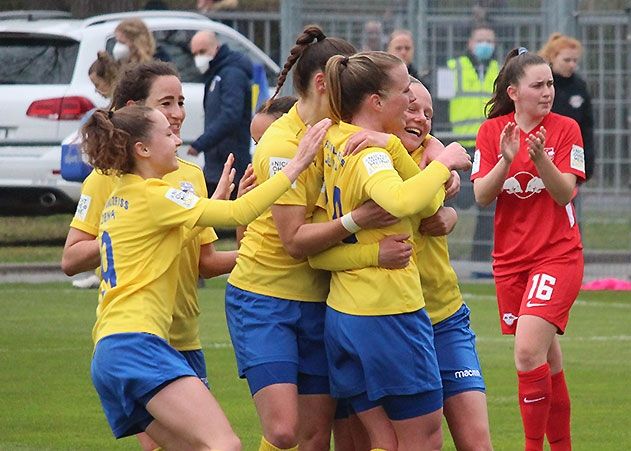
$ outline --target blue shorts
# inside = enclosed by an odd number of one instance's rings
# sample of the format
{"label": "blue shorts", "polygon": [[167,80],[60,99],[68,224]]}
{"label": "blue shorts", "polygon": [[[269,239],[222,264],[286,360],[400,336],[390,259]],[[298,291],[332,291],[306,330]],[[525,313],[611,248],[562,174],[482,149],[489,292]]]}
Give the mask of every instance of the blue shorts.
{"label": "blue shorts", "polygon": [[166,340],[151,334],[143,333],[121,333],[103,337],[96,345],[91,366],[91,373],[93,382],[101,401],[106,417],[115,437],[120,438],[142,432],[154,419],[146,409],[146,405],[154,395],[171,382],[182,377],[196,375],[182,355],[168,344]]}
{"label": "blue shorts", "polygon": [[436,355],[434,348],[432,325],[424,309],[404,314],[377,316],[361,316],[342,313],[327,307],[325,337],[332,396],[336,398],[350,398],[365,393],[369,400],[374,401],[389,396],[414,395],[442,389]]}
{"label": "blue shorts", "polygon": [[476,335],[470,327],[470,309],[464,304],[453,315],[434,325],[434,341],[443,387],[443,396],[444,400],[457,394],[468,391],[485,391],[485,385],[475,345]]}
{"label": "blue shorts", "polygon": [[[328,368],[323,339],[325,310],[325,303],[295,301],[262,295],[239,289],[227,283],[225,295],[227,323],[237,362],[238,371],[241,378],[246,377],[249,369],[265,364],[290,363],[295,365],[298,373],[294,376],[299,385],[302,375],[328,377]],[[269,379],[258,381],[259,389],[278,382],[277,378],[271,373]],[[324,392],[318,394],[328,394],[328,383]],[[268,370],[273,370],[275,366],[269,366]],[[287,368],[286,364],[277,367]]]}
{"label": "blue shorts", "polygon": [[208,381],[206,364],[204,355],[202,350],[200,348],[199,350],[179,351],[186,360],[197,376],[206,386],[210,388]]}

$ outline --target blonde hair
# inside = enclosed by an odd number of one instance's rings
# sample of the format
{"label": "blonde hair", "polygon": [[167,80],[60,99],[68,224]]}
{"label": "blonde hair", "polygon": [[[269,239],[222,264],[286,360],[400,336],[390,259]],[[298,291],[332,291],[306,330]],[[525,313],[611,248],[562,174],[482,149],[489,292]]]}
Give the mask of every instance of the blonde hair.
{"label": "blonde hair", "polygon": [[121,33],[129,40],[130,56],[127,63],[144,63],[152,60],[156,50],[156,45],[152,34],[142,20],[137,18],[132,18],[121,21],[114,30]]}
{"label": "blonde hair", "polygon": [[558,32],[554,32],[538,53],[542,57],[549,63],[560,53],[560,51],[566,48],[570,48],[575,49],[582,53],[582,45],[578,40]]}
{"label": "blonde hair", "polygon": [[363,52],[350,56],[335,55],[328,60],[325,70],[328,101],[331,119],[335,122],[343,120],[348,122],[359,109],[366,96],[373,94],[383,95],[387,93],[392,82],[388,71],[399,65],[406,65],[399,57],[382,51],[371,51]]}

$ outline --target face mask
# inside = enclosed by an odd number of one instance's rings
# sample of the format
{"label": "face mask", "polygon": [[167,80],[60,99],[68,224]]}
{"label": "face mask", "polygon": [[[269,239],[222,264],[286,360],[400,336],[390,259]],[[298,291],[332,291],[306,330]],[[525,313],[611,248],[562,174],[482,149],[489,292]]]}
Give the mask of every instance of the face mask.
{"label": "face mask", "polygon": [[479,42],[474,45],[473,53],[479,60],[483,61],[487,61],[492,57],[494,50],[494,44],[487,42]]}
{"label": "face mask", "polygon": [[209,55],[205,55],[201,54],[203,55],[196,55],[194,58],[195,65],[199,71],[203,74],[207,71],[209,67],[209,63],[213,60],[214,57]]}
{"label": "face mask", "polygon": [[128,58],[130,54],[130,49],[128,45],[121,43],[117,41],[114,46],[112,50],[112,54],[115,60],[118,61]]}

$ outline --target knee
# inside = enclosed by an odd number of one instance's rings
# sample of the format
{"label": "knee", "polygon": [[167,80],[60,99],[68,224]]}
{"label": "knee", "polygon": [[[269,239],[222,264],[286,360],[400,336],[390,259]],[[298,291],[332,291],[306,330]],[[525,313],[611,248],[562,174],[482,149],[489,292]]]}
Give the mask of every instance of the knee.
{"label": "knee", "polygon": [[233,433],[220,437],[214,437],[210,440],[204,441],[204,443],[200,443],[199,446],[193,446],[193,449],[197,449],[207,451],[214,451],[218,450],[225,451],[241,451],[242,447],[240,439]]}
{"label": "knee", "polygon": [[295,447],[298,441],[296,427],[282,423],[274,424],[274,425],[266,431],[265,437],[269,443],[273,444],[276,448],[285,449]]}
{"label": "knee", "polygon": [[547,360],[545,352],[540,352],[526,346],[516,346],[514,353],[515,364],[518,371],[530,371],[544,364]]}

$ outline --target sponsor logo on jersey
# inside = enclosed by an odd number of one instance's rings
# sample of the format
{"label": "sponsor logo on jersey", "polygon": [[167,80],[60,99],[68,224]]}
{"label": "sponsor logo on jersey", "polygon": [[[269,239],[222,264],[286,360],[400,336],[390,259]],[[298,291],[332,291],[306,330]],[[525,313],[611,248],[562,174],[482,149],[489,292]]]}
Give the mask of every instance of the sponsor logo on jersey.
{"label": "sponsor logo on jersey", "polygon": [[386,170],[392,170],[393,168],[392,163],[389,157],[386,153],[382,152],[373,152],[362,157],[362,161],[366,169],[369,176],[371,176],[379,172]]}
{"label": "sponsor logo on jersey", "polygon": [[468,377],[481,377],[481,374],[479,370],[475,369],[464,369],[466,370],[461,370],[454,372],[454,376],[456,379]]}
{"label": "sponsor logo on jersey", "polygon": [[519,318],[513,314],[509,312],[505,313],[504,313],[502,317],[502,320],[507,326],[511,326],[515,323],[514,322]]}
{"label": "sponsor logo on jersey", "polygon": [[[473,175],[480,171],[480,167],[481,157],[481,153],[479,149],[476,149],[474,153],[474,158],[472,166],[471,174]],[[501,153],[500,155],[498,158],[501,158]]]}
{"label": "sponsor logo on jersey", "polygon": [[571,106],[576,109],[580,108],[583,104],[585,100],[582,96],[577,94],[570,97],[569,102],[570,106]]}
{"label": "sponsor logo on jersey", "polygon": [[[279,157],[269,157],[269,176],[270,178],[279,172],[288,164],[291,159],[287,158]],[[295,189],[297,185],[295,181],[290,186]]]}
{"label": "sponsor logo on jersey", "polygon": [[502,190],[509,194],[514,195],[521,199],[525,199],[544,190],[545,186],[541,178],[538,177],[527,172],[520,172],[506,179],[503,185]]}
{"label": "sponsor logo on jersey", "polygon": [[76,210],[75,214],[75,218],[84,222],[91,202],[91,196],[83,194],[81,194]]}
{"label": "sponsor logo on jersey", "polygon": [[187,192],[173,188],[171,188],[165,193],[165,197],[169,200],[177,204],[186,209],[190,209],[194,207],[200,199],[195,194],[191,192]]}
{"label": "sponsor logo on jersey", "polygon": [[578,170],[584,173],[585,171],[585,164],[584,151],[583,147],[573,144],[570,155],[570,167],[573,169]]}

